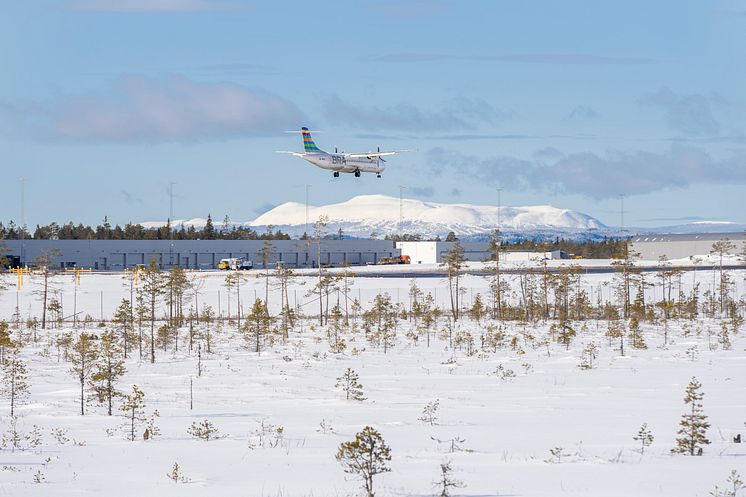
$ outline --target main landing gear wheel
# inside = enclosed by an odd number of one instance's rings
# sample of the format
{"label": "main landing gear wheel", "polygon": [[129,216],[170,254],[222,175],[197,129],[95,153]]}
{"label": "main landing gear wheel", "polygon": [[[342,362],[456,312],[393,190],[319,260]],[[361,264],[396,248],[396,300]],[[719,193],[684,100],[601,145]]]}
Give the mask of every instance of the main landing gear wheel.
{"label": "main landing gear wheel", "polygon": [[333,177],[335,177],[335,178],[340,176],[340,175],[339,171],[334,171],[333,173]]}
{"label": "main landing gear wheel", "polygon": [[355,177],[360,177],[361,175],[360,171],[358,170],[357,169],[354,173]]}
{"label": "main landing gear wheel", "polygon": [[379,174],[381,173],[377,174],[377,178],[381,178],[381,174]]}

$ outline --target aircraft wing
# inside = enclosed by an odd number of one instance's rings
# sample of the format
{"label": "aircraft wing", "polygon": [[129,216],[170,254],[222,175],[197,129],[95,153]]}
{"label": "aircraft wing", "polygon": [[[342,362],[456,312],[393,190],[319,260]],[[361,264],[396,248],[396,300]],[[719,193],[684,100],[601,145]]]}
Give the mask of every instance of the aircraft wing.
{"label": "aircraft wing", "polygon": [[276,153],[290,154],[294,156],[301,157],[308,155],[309,154],[304,153],[300,153],[289,151],[276,151]]}
{"label": "aircraft wing", "polygon": [[405,152],[412,152],[412,149],[407,149],[405,150],[382,151],[363,153],[357,153],[347,154],[347,157],[356,158],[366,158],[386,156],[393,155]]}

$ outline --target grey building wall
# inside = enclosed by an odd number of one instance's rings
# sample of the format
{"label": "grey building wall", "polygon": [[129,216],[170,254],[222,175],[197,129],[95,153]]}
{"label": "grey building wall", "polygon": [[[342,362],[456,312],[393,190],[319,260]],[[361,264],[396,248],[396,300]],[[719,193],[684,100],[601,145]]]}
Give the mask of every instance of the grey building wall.
{"label": "grey building wall", "polygon": [[[19,257],[22,263],[29,265],[45,251],[58,250],[62,255],[53,258],[54,265],[72,266],[102,270],[119,270],[133,267],[137,264],[147,264],[154,259],[162,267],[178,266],[183,268],[202,269],[216,268],[220,258],[239,257],[253,261],[255,268],[263,267],[260,253],[266,241],[260,240],[191,240],[180,241],[158,240],[24,240],[6,240],[6,254]],[[321,240],[321,263],[339,266],[345,261],[351,265],[363,265],[387,257],[397,256],[401,254],[392,241],[382,240]],[[301,240],[272,240],[268,264],[273,267],[277,261],[282,261],[289,267],[315,267],[318,263],[318,252],[316,244]]]}
{"label": "grey building wall", "polygon": [[659,235],[655,234],[636,236],[631,239],[631,249],[641,254],[641,258],[647,260],[655,260],[664,255],[670,259],[679,259],[709,254],[713,244],[719,240],[727,239],[733,242],[736,247],[731,253],[736,254],[742,252],[746,237],[744,233],[738,232],[734,233],[709,233],[701,234]]}

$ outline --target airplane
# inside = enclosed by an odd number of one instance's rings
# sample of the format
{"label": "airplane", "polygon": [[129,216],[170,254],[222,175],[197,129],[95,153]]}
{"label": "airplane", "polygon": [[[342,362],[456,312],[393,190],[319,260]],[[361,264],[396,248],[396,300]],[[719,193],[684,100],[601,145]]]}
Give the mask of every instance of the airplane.
{"label": "airplane", "polygon": [[308,128],[304,126],[301,130],[305,153],[300,153],[289,151],[276,151],[280,153],[284,153],[299,157],[320,168],[333,171],[333,177],[339,177],[341,173],[353,173],[356,177],[360,177],[362,173],[375,173],[379,179],[385,168],[383,157],[413,150],[380,151],[380,146],[376,152],[358,153],[338,153],[336,149],[334,153],[325,152],[317,147]]}

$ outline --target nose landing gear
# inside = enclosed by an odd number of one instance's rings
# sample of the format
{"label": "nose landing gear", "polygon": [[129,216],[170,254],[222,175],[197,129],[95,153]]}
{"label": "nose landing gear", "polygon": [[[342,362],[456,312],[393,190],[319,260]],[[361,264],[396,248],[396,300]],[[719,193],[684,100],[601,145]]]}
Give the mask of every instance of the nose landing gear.
{"label": "nose landing gear", "polygon": [[340,175],[339,171],[334,171],[333,173],[333,177],[335,177],[335,178],[340,176]]}
{"label": "nose landing gear", "polygon": [[355,178],[356,177],[360,177],[361,176],[361,172],[358,170],[357,169],[354,173]]}

